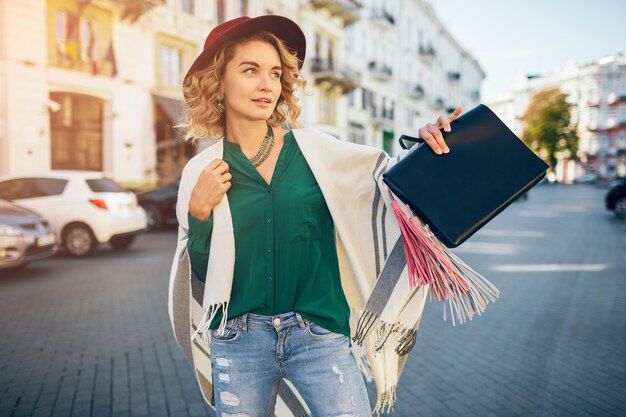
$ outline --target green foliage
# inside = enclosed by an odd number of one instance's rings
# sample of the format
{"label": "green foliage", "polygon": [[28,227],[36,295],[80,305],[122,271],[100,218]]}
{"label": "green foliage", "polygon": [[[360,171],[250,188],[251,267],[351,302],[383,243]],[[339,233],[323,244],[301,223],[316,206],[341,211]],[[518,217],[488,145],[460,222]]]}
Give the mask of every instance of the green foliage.
{"label": "green foliage", "polygon": [[577,159],[578,139],[576,126],[571,124],[570,110],[573,105],[567,102],[567,95],[557,88],[536,92],[532,97],[528,108],[523,118],[525,128],[522,140],[534,151],[542,157],[547,157],[551,166],[555,167],[557,160],[557,154],[561,153],[569,159]]}

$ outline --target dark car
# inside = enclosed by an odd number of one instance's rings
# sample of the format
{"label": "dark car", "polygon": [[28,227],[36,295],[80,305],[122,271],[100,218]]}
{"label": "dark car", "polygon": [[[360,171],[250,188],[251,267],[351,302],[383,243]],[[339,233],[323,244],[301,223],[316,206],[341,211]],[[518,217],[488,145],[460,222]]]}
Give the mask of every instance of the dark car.
{"label": "dark car", "polygon": [[607,193],[605,198],[606,208],[615,212],[615,215],[621,218],[626,218],[626,177],[620,177],[611,182],[609,191]]}
{"label": "dark car", "polygon": [[176,202],[180,180],[180,176],[177,179],[170,183],[153,189],[137,192],[137,197],[139,205],[145,210],[147,217],[147,231],[159,229],[169,224],[177,224],[176,209]]}
{"label": "dark car", "polygon": [[34,211],[5,200],[0,199],[0,269],[16,268],[24,265],[28,262],[50,256],[57,251],[58,247],[55,235],[50,228],[48,221]]}

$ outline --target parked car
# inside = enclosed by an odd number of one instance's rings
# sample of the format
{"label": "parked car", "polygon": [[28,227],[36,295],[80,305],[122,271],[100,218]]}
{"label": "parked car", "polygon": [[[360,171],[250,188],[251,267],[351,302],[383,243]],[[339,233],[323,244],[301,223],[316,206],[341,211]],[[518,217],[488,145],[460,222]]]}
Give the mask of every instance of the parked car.
{"label": "parked car", "polygon": [[39,175],[19,175],[0,177],[0,198],[13,201],[38,212],[45,214],[63,249],[73,256],[83,256],[92,252],[99,243],[108,243],[117,249],[128,248],[146,227],[146,214],[138,204],[135,194],[124,189],[101,173],[90,171],[54,171]]}
{"label": "parked car", "polygon": [[596,182],[596,175],[593,173],[586,173],[573,179],[573,183],[578,184],[592,184]]}
{"label": "parked car", "polygon": [[47,257],[52,255],[57,251],[58,247],[55,235],[50,228],[47,220],[35,212],[5,200],[0,199],[0,269],[16,268],[24,265],[28,262]]}
{"label": "parked car", "polygon": [[626,218],[626,177],[620,177],[610,183],[610,187],[605,197],[605,204],[607,209],[614,211],[615,215],[621,218]]}
{"label": "parked car", "polygon": [[180,177],[170,183],[153,189],[137,192],[138,203],[143,207],[147,215],[147,230],[155,230],[161,228],[167,224],[177,224],[176,209],[176,205],[178,190],[180,182]]}

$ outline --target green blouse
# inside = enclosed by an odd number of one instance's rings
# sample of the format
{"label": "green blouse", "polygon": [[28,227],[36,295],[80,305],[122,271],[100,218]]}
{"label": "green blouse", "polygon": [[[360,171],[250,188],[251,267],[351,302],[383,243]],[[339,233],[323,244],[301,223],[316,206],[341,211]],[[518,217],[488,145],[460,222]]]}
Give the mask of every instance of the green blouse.
{"label": "green blouse", "polygon": [[[349,320],[350,310],[341,285],[332,218],[317,182],[298,146],[291,130],[286,135],[269,186],[242,152],[238,144],[224,140],[224,159],[228,164],[232,175],[231,188],[227,191],[234,231],[235,249],[235,261],[233,282],[228,310],[228,319],[250,312],[265,315],[274,315],[292,311],[298,312],[305,318],[329,330],[350,336]],[[189,226],[188,250],[193,273],[204,282],[210,246],[213,216],[204,222],[188,214]],[[220,309],[209,328],[214,329],[218,327],[222,317]]]}

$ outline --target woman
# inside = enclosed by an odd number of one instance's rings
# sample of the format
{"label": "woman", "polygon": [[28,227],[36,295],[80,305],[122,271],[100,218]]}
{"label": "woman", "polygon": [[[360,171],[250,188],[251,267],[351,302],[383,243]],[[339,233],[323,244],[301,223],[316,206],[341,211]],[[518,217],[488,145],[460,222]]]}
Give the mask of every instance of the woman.
{"label": "woman", "polygon": [[[305,36],[294,22],[282,16],[263,16],[252,19],[246,16],[220,24],[208,35],[204,49],[186,75],[183,88],[189,137],[218,138],[217,142],[191,159],[183,171],[177,206],[179,239],[170,279],[170,315],[176,338],[195,370],[204,397],[222,415],[272,416],[277,394],[288,403],[288,391],[279,391],[281,377],[290,380],[304,399],[314,416],[337,415],[372,415],[361,373],[375,379],[378,390],[377,413],[393,404],[396,385],[408,351],[412,348],[425,300],[425,288],[408,289],[405,269],[387,267],[398,260],[399,230],[382,189],[381,173],[395,161],[380,149],[343,142],[314,129],[283,129],[285,121],[296,126],[300,110],[294,93],[307,85],[299,74],[305,54]],[[436,125],[428,124],[418,132],[437,154],[449,152],[438,129],[450,130],[450,122],[460,114],[460,107],[449,117],[441,116]],[[365,306],[379,277],[390,278],[383,310]]]}

